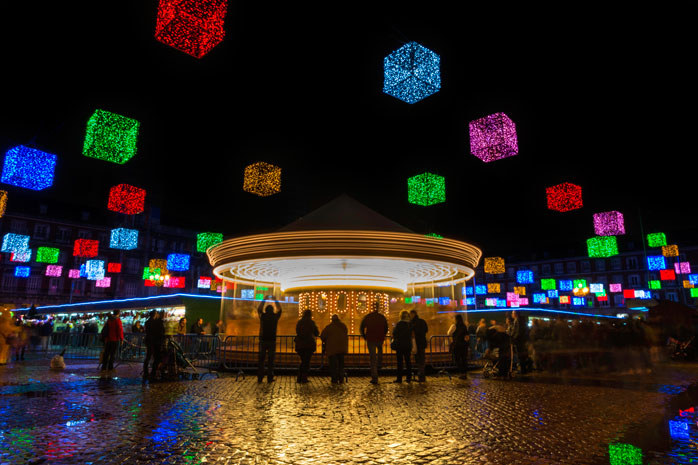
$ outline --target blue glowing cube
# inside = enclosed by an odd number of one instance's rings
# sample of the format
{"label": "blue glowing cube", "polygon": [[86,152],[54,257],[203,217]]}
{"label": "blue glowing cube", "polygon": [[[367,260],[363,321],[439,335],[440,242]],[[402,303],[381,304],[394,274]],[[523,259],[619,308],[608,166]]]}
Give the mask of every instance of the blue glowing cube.
{"label": "blue glowing cube", "polygon": [[466,300],[466,305],[475,305],[475,303],[476,299],[473,297],[467,297]]}
{"label": "blue glowing cube", "polygon": [[585,298],[581,297],[573,297],[572,300],[572,304],[575,306],[584,306],[586,302],[585,303]]}
{"label": "blue glowing cube", "polygon": [[56,155],[44,152],[21,145],[7,151],[5,155],[4,164],[0,181],[12,185],[33,190],[42,190],[51,186],[53,181],[56,163]]}
{"label": "blue glowing cube", "polygon": [[241,298],[246,299],[254,299],[254,289],[242,289],[241,292]]}
{"label": "blue glowing cube", "polygon": [[483,295],[487,294],[487,286],[485,285],[476,285],[475,288],[475,293],[478,295]]}
{"label": "blue glowing cube", "polygon": [[29,248],[29,242],[30,236],[18,234],[10,233],[4,234],[2,245],[1,252],[14,253],[19,253],[26,252]]}
{"label": "blue glowing cube", "polygon": [[507,300],[505,299],[497,299],[497,302],[496,307],[502,308],[506,308],[507,306]]}
{"label": "blue glowing cube", "polygon": [[558,290],[556,290],[552,289],[554,290],[548,290],[548,297],[551,298],[558,298],[559,295]]}
{"label": "blue glowing cube", "polygon": [[172,253],[167,256],[167,269],[171,271],[185,271],[189,270],[190,264],[190,256],[186,254],[180,254]]}
{"label": "blue glowing cube", "polygon": [[533,272],[530,270],[518,270],[517,273],[517,282],[520,284],[528,284],[533,283]]}
{"label": "blue glowing cube", "polygon": [[25,278],[29,277],[31,269],[30,267],[26,266],[16,266],[15,269],[14,276],[20,278]]}
{"label": "blue glowing cube", "polygon": [[87,273],[87,269],[85,264],[81,264],[79,270],[79,277],[81,278],[85,278],[88,276]]}
{"label": "blue glowing cube", "polygon": [[451,299],[447,297],[439,297],[438,300],[439,305],[443,306],[447,306],[450,305]]}
{"label": "blue glowing cube", "polygon": [[124,250],[132,250],[137,248],[138,244],[138,237],[139,233],[138,230],[122,228],[111,229],[110,248]]}
{"label": "blue glowing cube", "polygon": [[698,285],[698,274],[689,274],[688,277],[689,282],[694,285]]}
{"label": "blue glowing cube", "polygon": [[[469,286],[465,286],[464,285],[463,290],[464,295],[469,296],[473,296],[474,291],[473,287]],[[698,276],[698,275],[694,275],[697,276]]]}
{"label": "blue glowing cube", "polygon": [[407,103],[413,104],[437,92],[441,87],[440,64],[440,57],[432,51],[415,42],[409,42],[384,58],[384,85],[383,92]]}
{"label": "blue glowing cube", "polygon": [[88,280],[100,280],[104,278],[106,273],[105,268],[105,262],[101,260],[87,260],[85,264],[86,268],[86,276]]}
{"label": "blue glowing cube", "polygon": [[559,283],[559,290],[564,291],[572,291],[574,286],[572,280],[560,280]]}
{"label": "blue glowing cube", "polygon": [[674,420],[669,420],[669,427],[670,435],[672,439],[679,440],[689,440],[689,426],[687,422]]}
{"label": "blue glowing cube", "polygon": [[648,268],[650,270],[662,270],[666,269],[666,262],[664,256],[647,256]]}
{"label": "blue glowing cube", "polygon": [[532,296],[534,304],[535,303],[539,303],[537,304],[545,303],[547,297],[545,293],[534,293]]}

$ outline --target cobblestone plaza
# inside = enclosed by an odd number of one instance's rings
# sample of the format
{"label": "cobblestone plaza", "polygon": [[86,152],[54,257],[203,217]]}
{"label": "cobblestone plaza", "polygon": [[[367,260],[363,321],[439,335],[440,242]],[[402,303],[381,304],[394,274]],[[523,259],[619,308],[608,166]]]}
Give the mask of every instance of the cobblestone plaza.
{"label": "cobblestone plaza", "polygon": [[[327,377],[314,376],[308,385],[295,384],[295,377],[282,375],[272,383],[257,383],[255,377],[238,378],[224,373],[217,379],[141,384],[138,365],[120,365],[112,377],[98,377],[95,365],[69,364],[64,373],[49,372],[46,363],[35,361],[0,368],[0,463],[103,464],[121,463],[320,464],[358,463],[413,464],[512,464],[695,463],[692,441],[672,442],[667,433],[667,415],[679,414],[668,410],[679,408],[689,411],[688,404],[676,406],[676,399],[686,395],[698,371],[694,366],[664,366],[651,374],[569,379],[540,374],[512,381],[482,379],[476,372],[469,380],[439,376],[429,377],[427,383],[393,384],[391,376],[384,376],[376,387],[365,377],[350,377],[347,385],[332,385]],[[631,444],[644,454],[644,462],[609,457],[609,444]],[[695,442],[695,417],[691,417],[689,434]]]}

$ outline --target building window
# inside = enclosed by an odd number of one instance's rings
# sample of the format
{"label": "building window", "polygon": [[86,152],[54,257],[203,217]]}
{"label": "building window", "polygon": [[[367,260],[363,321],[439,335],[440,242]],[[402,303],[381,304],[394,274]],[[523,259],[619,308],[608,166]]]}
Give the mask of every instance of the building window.
{"label": "building window", "polygon": [[599,306],[602,307],[609,307],[610,305],[610,300],[606,299],[608,300],[600,301],[599,302]]}
{"label": "building window", "polygon": [[40,204],[39,207],[39,213],[43,215],[46,214],[47,214],[48,208],[49,207],[45,204]]}
{"label": "building window", "polygon": [[586,260],[581,262],[581,271],[584,272],[590,272],[591,270],[591,265],[590,261]]}
{"label": "building window", "polygon": [[624,275],[616,274],[612,276],[612,283],[617,283],[622,284],[625,282],[623,276]]}
{"label": "building window", "polygon": [[47,239],[49,234],[49,226],[45,224],[36,224],[34,230],[34,236],[38,239]]}
{"label": "building window", "polygon": [[31,276],[28,280],[27,287],[27,291],[33,293],[34,293],[38,292],[41,287],[42,277],[38,276]]}
{"label": "building window", "polygon": [[550,264],[543,264],[542,267],[542,275],[547,276],[549,276],[551,273],[551,269]]}
{"label": "building window", "polygon": [[59,292],[61,285],[61,280],[58,278],[51,278],[49,281],[49,292],[48,290],[49,295],[57,295]]}
{"label": "building window", "polygon": [[514,277],[516,273],[516,269],[513,267],[508,267],[507,270],[507,275],[510,277]]}
{"label": "building window", "polygon": [[576,273],[577,269],[577,267],[576,262],[567,262],[566,266],[567,272],[568,273]]}
{"label": "building window", "polygon": [[92,236],[90,231],[89,231],[82,230],[78,231],[78,237],[81,239],[91,239],[91,235]]}
{"label": "building window", "polygon": [[601,275],[594,278],[597,283],[600,283],[605,285],[608,283],[608,279],[607,275]]}
{"label": "building window", "polygon": [[665,293],[666,299],[671,301],[676,302],[678,301],[676,292],[672,292],[674,291],[670,292],[667,292]]}
{"label": "building window", "polygon": [[606,263],[604,259],[596,259],[595,262],[596,271],[605,271],[606,269]]}
{"label": "building window", "polygon": [[620,270],[621,268],[621,262],[620,258],[616,257],[611,259],[611,266],[613,270]]}
{"label": "building window", "polygon": [[137,290],[137,283],[129,282],[125,284],[125,288],[124,292],[127,297],[132,297],[136,296]]}
{"label": "building window", "polygon": [[618,294],[614,295],[614,306],[617,307],[623,307],[624,305],[624,298],[622,294]]}
{"label": "building window", "polygon": [[13,275],[9,274],[4,274],[2,280],[2,288],[5,289],[12,289],[16,288],[17,281],[15,277]]}
{"label": "building window", "polygon": [[127,261],[127,269],[128,273],[133,274],[139,274],[139,271],[142,272],[139,265],[139,261],[138,260],[133,258],[129,258]]}
{"label": "building window", "polygon": [[627,269],[637,269],[638,262],[636,257],[627,257],[626,260],[626,265]]}
{"label": "building window", "polygon": [[640,284],[640,279],[639,275],[630,275],[628,279],[629,281],[630,286],[639,286]]}
{"label": "building window", "polygon": [[25,221],[17,220],[12,220],[10,224],[10,228],[11,232],[19,234],[27,234],[27,225]]}
{"label": "building window", "polygon": [[62,242],[70,242],[70,241],[72,237],[72,232],[70,229],[66,228],[59,228],[57,234],[57,241]]}
{"label": "building window", "polygon": [[559,275],[564,273],[564,267],[563,263],[555,263],[554,266],[554,271],[556,275]]}

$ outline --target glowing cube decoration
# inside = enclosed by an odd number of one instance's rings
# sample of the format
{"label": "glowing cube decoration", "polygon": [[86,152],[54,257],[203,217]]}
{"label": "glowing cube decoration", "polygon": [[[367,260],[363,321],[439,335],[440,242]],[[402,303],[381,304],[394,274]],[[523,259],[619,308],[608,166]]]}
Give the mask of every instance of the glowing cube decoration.
{"label": "glowing cube decoration", "polygon": [[572,300],[572,305],[575,306],[582,306],[586,305],[586,301],[585,298],[581,297],[573,297]]}
{"label": "glowing cube decoration", "polygon": [[198,281],[198,283],[197,287],[203,289],[210,289],[211,285],[211,279],[212,278],[208,277],[201,276]]}
{"label": "glowing cube decoration", "polygon": [[617,443],[609,444],[609,465],[643,465],[643,455],[641,449],[638,448],[629,444]]}
{"label": "glowing cube decoration", "polygon": [[78,269],[69,269],[68,276],[69,278],[74,279],[80,278],[80,270]]}
{"label": "glowing cube decoration", "polygon": [[281,169],[277,166],[263,162],[258,162],[245,167],[244,175],[243,190],[263,197],[269,196],[280,192],[281,186]]}
{"label": "glowing cube decoration", "polygon": [[105,262],[101,260],[87,260],[85,264],[86,268],[86,278],[89,280],[99,280],[105,278]]}
{"label": "glowing cube decoration", "polygon": [[137,120],[104,110],[97,109],[89,119],[87,125],[86,134],[83,146],[83,155],[89,157],[119,164],[123,164],[130,160],[135,154],[140,123]]}
{"label": "glowing cube decoration", "polygon": [[416,205],[427,206],[445,202],[446,198],[445,191],[445,177],[426,172],[425,173],[408,178],[407,182],[408,188],[408,202]]}
{"label": "glowing cube decoration", "polygon": [[167,269],[171,271],[185,271],[189,270],[190,264],[190,256],[186,254],[179,254],[173,253],[168,255],[167,260]]}
{"label": "glowing cube decoration", "polygon": [[560,212],[565,212],[581,208],[583,207],[582,196],[582,187],[571,183],[566,182],[546,188],[547,206],[548,209]]}
{"label": "glowing cube decoration", "polygon": [[185,277],[170,277],[170,279],[166,280],[165,279],[164,286],[162,287],[169,288],[184,288],[185,286]]}
{"label": "glowing cube decoration", "polygon": [[647,241],[649,247],[660,247],[668,245],[667,244],[665,233],[659,232],[657,233],[651,233],[647,234]]}
{"label": "glowing cube decoration", "polygon": [[624,298],[635,298],[635,290],[631,289],[627,289],[623,291],[623,294]]}
{"label": "glowing cube decoration", "polygon": [[59,255],[60,250],[58,248],[44,247],[38,247],[36,257],[36,262],[53,264],[57,263]]}
{"label": "glowing cube decoration", "polygon": [[120,273],[122,268],[122,267],[121,263],[108,263],[107,266],[107,272],[112,273]]}
{"label": "glowing cube decoration", "polygon": [[470,122],[469,127],[471,153],[484,162],[490,162],[517,155],[518,153],[518,144],[515,124],[508,116],[503,113],[496,113]]}
{"label": "glowing cube decoration", "polygon": [[556,289],[556,280],[554,279],[541,279],[541,289],[544,290],[552,290]]}
{"label": "glowing cube decoration", "polygon": [[592,283],[589,285],[589,289],[591,293],[595,293],[596,294],[601,293],[605,293],[604,288],[602,283]]}
{"label": "glowing cube decoration", "polygon": [[545,303],[547,299],[547,297],[545,293],[533,293],[532,298],[533,302],[539,304]]}
{"label": "glowing cube decoration", "polygon": [[661,281],[659,280],[650,280],[648,283],[649,288],[655,290],[661,289]]}
{"label": "glowing cube decoration", "polygon": [[10,261],[14,262],[18,262],[25,263],[30,261],[31,259],[32,253],[32,249],[27,249],[27,250],[16,252],[12,252],[10,255]]}
{"label": "glowing cube decoration", "polygon": [[500,283],[488,283],[487,286],[488,293],[499,293],[501,292],[501,288]]}
{"label": "glowing cube decoration", "polygon": [[60,277],[62,274],[62,269],[63,267],[59,265],[48,265],[46,269],[45,274],[46,276],[55,277]]}
{"label": "glowing cube decoration", "polygon": [[664,245],[666,246],[662,246],[662,255],[665,257],[677,257],[679,254],[679,250],[677,245]]}
{"label": "glowing cube decoration", "polygon": [[29,242],[30,236],[12,233],[6,233],[3,237],[2,247],[0,250],[1,252],[14,253],[23,252],[29,249]]}
{"label": "glowing cube decoration", "polygon": [[108,206],[109,210],[129,215],[140,214],[144,209],[144,203],[146,194],[146,190],[127,184],[119,184],[111,188],[109,193]]}
{"label": "glowing cube decoration", "polygon": [[99,240],[82,239],[77,239],[74,243],[73,256],[90,258],[98,256]]}
{"label": "glowing cube decoration", "polygon": [[167,266],[168,262],[166,259],[153,259],[149,260],[149,269],[152,274],[155,270],[159,270],[161,274],[166,274],[168,270]]}
{"label": "glowing cube decoration", "polygon": [[572,280],[560,280],[559,283],[559,290],[564,291],[572,291],[574,286],[574,284]]}
{"label": "glowing cube decoration", "polygon": [[594,227],[595,233],[599,236],[609,236],[624,235],[625,231],[623,214],[617,211],[608,211],[610,212],[595,213],[593,216]]}
{"label": "glowing cube decoration", "polygon": [[582,279],[577,279],[573,281],[573,284],[574,288],[579,288],[577,289],[585,288],[587,287],[587,283],[586,280]]}
{"label": "glowing cube decoration", "polygon": [[698,284],[698,274],[689,274],[688,277],[688,279],[690,283],[695,285]]}
{"label": "glowing cube decoration", "polygon": [[647,256],[648,270],[661,270],[666,269],[666,262],[664,256]]}
{"label": "glowing cube decoration", "polygon": [[683,280],[683,287],[689,289],[694,287],[694,285],[688,280]]}
{"label": "glowing cube decoration", "polygon": [[690,290],[690,296],[696,298],[694,297],[698,297],[698,288],[693,288],[691,289]]}
{"label": "glowing cube decoration", "polygon": [[46,152],[20,145],[8,150],[5,155],[3,168],[0,182],[23,188],[34,190],[42,190],[52,186],[53,182],[57,156]]}
{"label": "glowing cube decoration", "polygon": [[438,54],[415,42],[409,42],[384,58],[384,83],[383,92],[407,103],[413,104],[439,91],[441,86],[440,65],[440,58]]}
{"label": "glowing cube decoration", "polygon": [[524,286],[515,286],[514,288],[514,292],[519,295],[522,296],[526,295],[526,287]]}
{"label": "glowing cube decoration", "polygon": [[487,286],[483,285],[476,285],[475,287],[475,291],[476,295],[482,295],[487,294]]}
{"label": "glowing cube decoration", "polygon": [[14,272],[14,276],[20,278],[25,278],[29,277],[31,270],[31,268],[27,266],[16,266]]}
{"label": "glowing cube decoration", "polygon": [[678,263],[674,263],[674,267],[676,274],[686,274],[686,275],[691,273],[691,269],[690,264],[689,262],[676,262]]}
{"label": "glowing cube decoration", "polygon": [[484,269],[485,273],[492,274],[501,274],[505,272],[505,263],[504,258],[500,257],[486,257],[484,260]]}
{"label": "glowing cube decoration", "polygon": [[617,241],[615,236],[597,236],[592,238],[587,239],[588,256],[594,258],[610,257],[619,254],[618,250]]}
{"label": "glowing cube decoration", "polygon": [[560,296],[559,299],[559,303],[562,304],[569,304],[570,302],[570,297],[568,296]]}
{"label": "glowing cube decoration", "polygon": [[[464,286],[463,289],[463,295],[469,296],[473,296],[474,291],[473,287],[469,286]],[[697,274],[696,276],[698,276]]]}
{"label": "glowing cube decoration", "polygon": [[666,269],[662,270],[660,270],[660,279],[665,281],[670,280],[675,280],[676,276],[674,270]]}
{"label": "glowing cube decoration", "polygon": [[198,234],[197,235],[197,252],[206,252],[207,249],[223,241],[223,233],[203,232]]}
{"label": "glowing cube decoration", "polygon": [[473,297],[467,297],[465,300],[465,305],[475,305],[476,303],[476,299]]}
{"label": "glowing cube decoration", "polygon": [[201,58],[209,52],[225,38],[224,22],[227,11],[227,0],[204,0],[200,1],[180,0],[160,0],[158,10],[155,33],[156,40],[194,57]]}
{"label": "glowing cube decoration", "polygon": [[549,298],[558,298],[559,296],[558,290],[552,289],[550,290],[548,290],[547,294]]}
{"label": "glowing cube decoration", "polygon": [[111,277],[104,277],[104,278],[96,280],[95,285],[95,287],[102,288],[109,288],[111,285]]}
{"label": "glowing cube decoration", "polygon": [[518,270],[517,273],[516,277],[517,279],[517,283],[522,284],[528,284],[533,283],[533,272],[529,270]]}
{"label": "glowing cube decoration", "polygon": [[124,250],[132,250],[137,248],[138,244],[138,237],[139,233],[138,230],[122,228],[111,229],[110,242],[110,248]]}
{"label": "glowing cube decoration", "polygon": [[6,211],[8,196],[8,192],[4,190],[0,190],[0,217],[1,219],[4,215]]}

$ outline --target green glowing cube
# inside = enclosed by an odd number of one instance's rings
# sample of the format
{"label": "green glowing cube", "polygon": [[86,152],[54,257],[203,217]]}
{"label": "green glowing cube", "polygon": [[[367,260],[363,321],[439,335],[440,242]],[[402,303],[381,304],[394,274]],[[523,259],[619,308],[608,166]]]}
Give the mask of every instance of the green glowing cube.
{"label": "green glowing cube", "polygon": [[609,444],[609,465],[642,465],[643,461],[643,457],[642,450],[639,448],[628,444],[617,443],[613,444]]}
{"label": "green glowing cube", "polygon": [[647,234],[648,246],[653,247],[659,247],[666,246],[667,242],[665,234],[661,232],[656,233],[651,233]]}
{"label": "green glowing cube", "polygon": [[586,280],[582,279],[577,279],[573,281],[573,284],[574,288],[582,288],[587,287],[587,285]]}
{"label": "green glowing cube", "polygon": [[556,280],[554,279],[541,279],[541,289],[544,290],[555,290],[556,288]]}
{"label": "green glowing cube", "polygon": [[693,297],[698,297],[698,288],[691,288],[690,291],[690,296]]}
{"label": "green glowing cube", "polygon": [[617,241],[615,236],[598,236],[588,239],[587,238],[588,256],[597,258],[610,257],[618,254],[618,250]]}
{"label": "green glowing cube", "polygon": [[44,247],[38,247],[36,257],[36,262],[54,264],[58,262],[59,250],[58,248]]}
{"label": "green glowing cube", "polygon": [[223,241],[223,233],[203,232],[198,234],[197,235],[197,252],[205,252],[210,247],[219,243]]}
{"label": "green glowing cube", "polygon": [[139,128],[140,123],[136,120],[114,113],[103,110],[97,109],[88,121],[86,135],[83,147],[83,155],[119,164],[123,164],[130,160],[135,154]]}
{"label": "green glowing cube", "polygon": [[150,269],[149,267],[145,267],[143,272],[142,279],[147,280],[149,280],[151,275]]}
{"label": "green glowing cube", "polygon": [[416,205],[427,206],[445,202],[446,198],[445,193],[445,178],[441,176],[427,172],[413,177],[408,178],[408,202]]}
{"label": "green glowing cube", "polygon": [[648,282],[650,290],[651,289],[661,289],[661,281],[657,280],[651,280]]}

